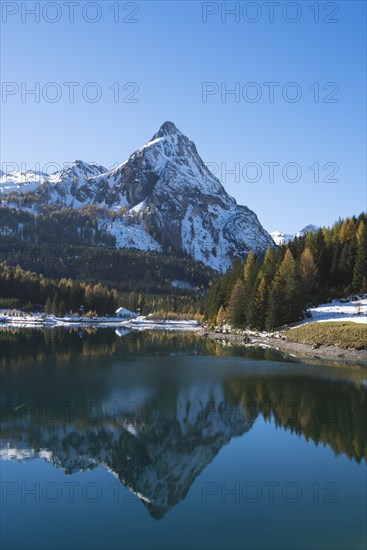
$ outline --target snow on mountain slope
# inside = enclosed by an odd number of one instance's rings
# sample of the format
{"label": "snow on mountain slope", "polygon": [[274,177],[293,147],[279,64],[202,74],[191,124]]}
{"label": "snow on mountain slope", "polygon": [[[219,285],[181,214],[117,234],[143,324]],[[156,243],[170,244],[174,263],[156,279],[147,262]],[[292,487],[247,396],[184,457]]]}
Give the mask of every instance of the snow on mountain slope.
{"label": "snow on mountain slope", "polygon": [[144,251],[162,251],[162,246],[146,231],[142,225],[136,222],[132,224],[127,217],[122,219],[113,221],[106,219],[106,223],[100,223],[99,227],[105,230],[116,238],[116,247],[121,248],[136,249]]}
{"label": "snow on mountain slope", "polygon": [[277,245],[282,245],[289,241],[293,239],[293,235],[287,234],[277,231],[271,231],[270,234],[272,238]]}
{"label": "snow on mountain slope", "polygon": [[49,177],[49,175],[43,172],[30,170],[24,172],[17,171],[5,173],[1,171],[0,182],[0,193],[19,192],[28,192],[33,191],[39,187],[40,183]]}
{"label": "snow on mountain slope", "polygon": [[185,254],[219,271],[225,271],[236,257],[244,258],[251,249],[258,254],[264,253],[268,246],[274,246],[272,238],[263,228],[254,213],[245,206],[237,205],[235,199],[229,196],[220,182],[207,168],[198,153],[195,144],[179,131],[172,122],[165,122],[148,143],[133,153],[128,160],[116,168],[109,170],[99,165],[77,161],[70,167],[48,177],[35,189],[37,208],[47,205],[78,208],[90,204],[103,207],[111,213],[109,222],[104,215],[99,221],[111,234],[116,236],[118,247],[135,248],[143,250],[170,250],[180,255]]}
{"label": "snow on mountain slope", "polygon": [[93,184],[96,177],[108,170],[104,167],[95,163],[90,164],[77,159],[72,165],[63,169],[59,172],[52,174],[39,190],[40,194],[51,203],[55,202],[63,206],[73,207],[77,208],[86,204],[94,202],[94,197],[95,193]]}
{"label": "snow on mountain slope", "polygon": [[299,237],[298,238],[306,235],[311,231],[315,233],[316,232],[319,230],[319,227],[315,225],[311,224],[309,224],[295,234],[295,237]]}

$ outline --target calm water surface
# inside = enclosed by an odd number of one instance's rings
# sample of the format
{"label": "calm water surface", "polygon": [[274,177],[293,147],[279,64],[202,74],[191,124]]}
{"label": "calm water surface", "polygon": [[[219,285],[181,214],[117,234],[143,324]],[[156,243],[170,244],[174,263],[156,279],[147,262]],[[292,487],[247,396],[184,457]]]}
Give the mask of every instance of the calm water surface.
{"label": "calm water surface", "polygon": [[228,549],[361,549],[366,547],[367,370],[359,365],[321,365],[287,361],[272,351],[227,349],[192,334],[126,333],[109,330],[73,331],[57,330],[43,331],[21,330],[0,332],[1,404],[1,549],[11,549]]}

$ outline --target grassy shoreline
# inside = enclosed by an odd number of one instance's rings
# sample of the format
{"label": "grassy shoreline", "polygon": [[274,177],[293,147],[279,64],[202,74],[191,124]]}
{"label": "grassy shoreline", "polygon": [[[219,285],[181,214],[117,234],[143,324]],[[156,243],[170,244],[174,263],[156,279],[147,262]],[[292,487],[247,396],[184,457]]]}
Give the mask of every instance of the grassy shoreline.
{"label": "grassy shoreline", "polygon": [[363,350],[367,350],[367,328],[365,324],[349,322],[330,322],[308,323],[287,331],[284,334],[287,341],[317,346],[332,346],[342,349]]}
{"label": "grassy shoreline", "polygon": [[295,328],[273,333],[257,333],[250,331],[227,330],[223,332],[215,331],[204,332],[203,335],[219,342],[226,342],[236,346],[250,346],[271,347],[281,351],[288,355],[295,355],[317,359],[328,359],[338,361],[342,360],[353,361],[367,365],[367,328],[365,324],[359,324],[351,322],[324,322],[322,323],[308,323]]}

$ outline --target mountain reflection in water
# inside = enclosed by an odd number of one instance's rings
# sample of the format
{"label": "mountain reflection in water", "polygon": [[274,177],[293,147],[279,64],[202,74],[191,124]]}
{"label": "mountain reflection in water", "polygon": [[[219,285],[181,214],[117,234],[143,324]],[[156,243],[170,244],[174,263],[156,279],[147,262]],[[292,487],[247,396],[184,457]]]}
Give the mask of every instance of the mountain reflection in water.
{"label": "mountain reflection in water", "polygon": [[70,331],[57,329],[41,331],[24,330],[0,332],[2,385],[0,390],[1,402],[1,455],[3,459],[29,460],[41,457],[69,474],[102,466],[115,474],[124,485],[138,495],[153,517],[160,518],[184,498],[197,477],[232,438],[244,435],[261,419],[294,434],[330,447],[335,454],[360,462],[367,460],[367,425],[366,372],[362,367],[345,365],[340,367],[309,365],[283,360],[273,351],[225,349],[194,334],[129,333],[120,337],[110,330]]}

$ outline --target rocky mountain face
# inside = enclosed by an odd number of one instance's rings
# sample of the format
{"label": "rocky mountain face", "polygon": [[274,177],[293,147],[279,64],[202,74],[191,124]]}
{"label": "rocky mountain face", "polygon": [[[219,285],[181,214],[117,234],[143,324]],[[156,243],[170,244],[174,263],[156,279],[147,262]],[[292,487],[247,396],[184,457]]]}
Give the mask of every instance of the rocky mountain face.
{"label": "rocky mountain face", "polygon": [[36,215],[46,204],[57,207],[81,208],[91,204],[102,208],[98,215],[100,227],[115,237],[117,247],[161,251],[170,250],[178,254],[185,254],[219,271],[225,271],[236,257],[244,258],[252,248],[258,254],[264,253],[268,246],[274,246],[274,241],[261,225],[256,215],[245,206],[237,205],[235,199],[229,196],[220,182],[207,168],[198,153],[195,144],[179,131],[172,122],[165,122],[148,143],[133,153],[126,162],[111,170],[99,165],[77,161],[71,166],[49,176],[35,174],[33,182],[30,173],[23,183],[21,176],[2,174],[0,181],[0,190],[2,194],[2,205],[31,208]]}

